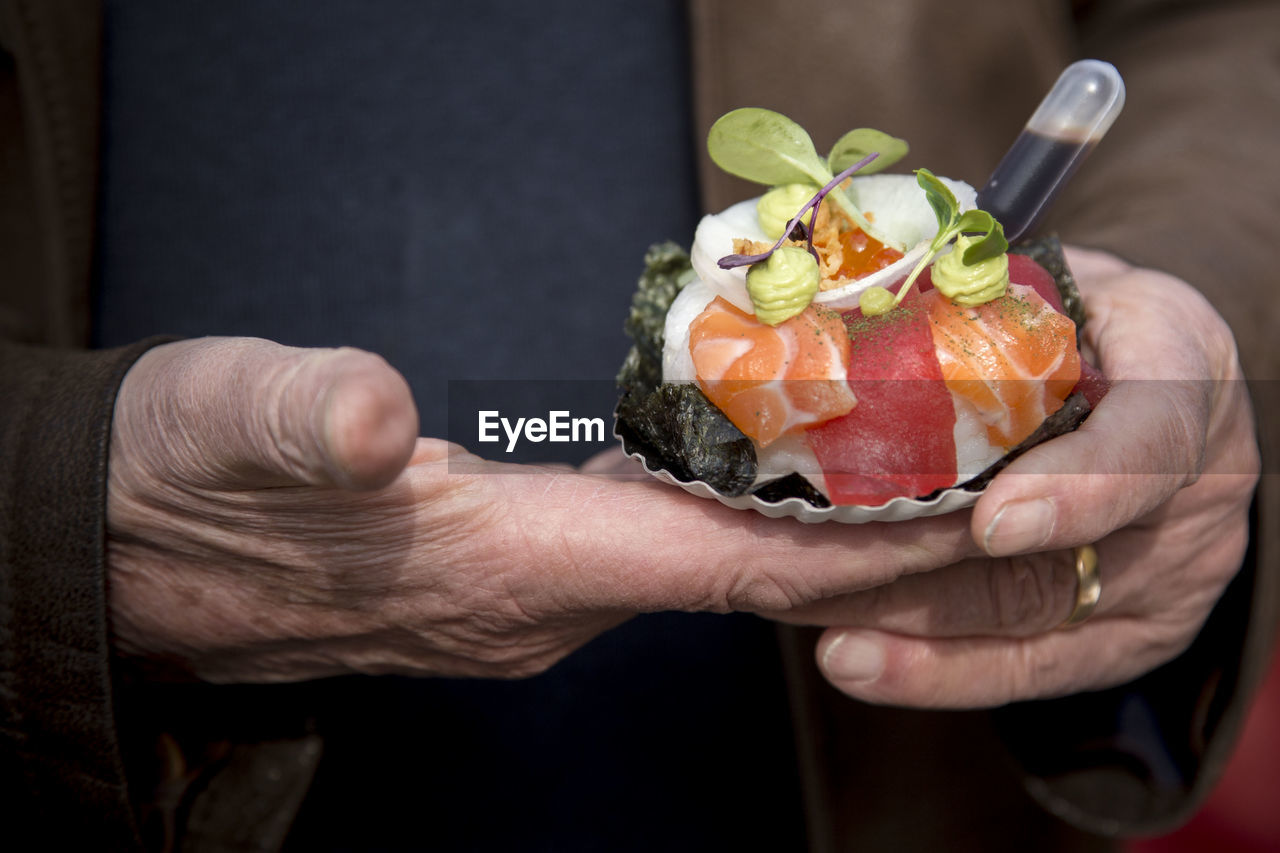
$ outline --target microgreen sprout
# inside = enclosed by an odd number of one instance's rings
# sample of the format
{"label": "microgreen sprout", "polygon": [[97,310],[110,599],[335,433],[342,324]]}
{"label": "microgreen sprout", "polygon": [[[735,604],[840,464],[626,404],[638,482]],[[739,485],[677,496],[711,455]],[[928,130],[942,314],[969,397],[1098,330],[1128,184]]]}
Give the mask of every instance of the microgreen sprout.
{"label": "microgreen sprout", "polygon": [[[886,168],[908,152],[907,142],[869,128],[853,130],[841,137],[825,159],[818,154],[811,139],[801,126],[786,116],[768,109],[749,107],[734,110],[722,116],[710,128],[707,140],[708,153],[714,162],[728,173],[769,186],[799,183],[820,187],[830,182],[834,171],[844,171],[846,167],[873,151],[880,155],[872,167],[863,170],[866,175]],[[838,207],[862,231],[884,244],[901,251],[905,248],[890,236],[881,234],[842,190],[835,190],[832,197]]]}
{"label": "microgreen sprout", "polygon": [[[732,254],[718,259],[718,266],[727,269],[764,262],[780,247],[786,242],[798,225],[802,227],[802,221],[811,209],[815,211],[829,193],[845,180],[875,160],[878,156],[877,152],[872,152],[834,177],[811,198],[784,227],[782,235],[766,252],[752,255]],[[816,260],[820,260],[813,245],[813,229],[809,228],[806,233],[807,250]]]}
{"label": "microgreen sprout", "polygon": [[962,260],[965,265],[971,266],[1002,254],[1009,248],[1001,224],[988,212],[976,209],[960,212],[957,198],[945,184],[928,170],[923,168],[915,171],[917,182],[924,191],[939,223],[938,231],[925,254],[919,261],[895,296],[893,306],[900,304],[918,277],[943,248],[961,234],[982,234],[980,238],[974,241],[963,251]]}

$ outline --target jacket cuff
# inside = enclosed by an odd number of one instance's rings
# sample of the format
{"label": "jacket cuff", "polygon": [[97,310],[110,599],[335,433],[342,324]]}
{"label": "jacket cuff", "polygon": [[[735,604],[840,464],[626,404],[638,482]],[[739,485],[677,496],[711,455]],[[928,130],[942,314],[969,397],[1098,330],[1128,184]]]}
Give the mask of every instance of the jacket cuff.
{"label": "jacket cuff", "polygon": [[138,356],[163,340],[153,339],[122,348],[93,352],[47,349],[0,342],[0,583],[0,785],[19,836],[30,834],[46,849],[135,849],[138,845],[114,719],[104,550],[108,455],[113,408],[121,381]]}

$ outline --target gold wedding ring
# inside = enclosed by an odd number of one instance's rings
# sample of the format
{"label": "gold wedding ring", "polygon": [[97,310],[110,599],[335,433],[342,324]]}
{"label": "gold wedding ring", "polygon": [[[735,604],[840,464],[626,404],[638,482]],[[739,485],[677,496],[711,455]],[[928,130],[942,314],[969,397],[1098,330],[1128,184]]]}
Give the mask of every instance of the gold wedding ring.
{"label": "gold wedding ring", "polygon": [[1078,625],[1087,620],[1096,608],[1100,598],[1101,588],[1098,566],[1098,555],[1093,545],[1083,545],[1074,549],[1077,584],[1076,601],[1072,611],[1059,628],[1070,628]]}

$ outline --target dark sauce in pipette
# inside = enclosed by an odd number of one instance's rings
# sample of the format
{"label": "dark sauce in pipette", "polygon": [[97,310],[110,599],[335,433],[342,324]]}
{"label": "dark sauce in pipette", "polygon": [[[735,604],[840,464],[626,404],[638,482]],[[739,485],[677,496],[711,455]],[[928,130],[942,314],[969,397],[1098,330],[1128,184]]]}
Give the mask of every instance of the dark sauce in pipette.
{"label": "dark sauce in pipette", "polygon": [[1030,230],[1063,184],[1093,147],[1094,140],[1051,137],[1024,130],[1003,158],[977,197],[978,207],[992,214],[1003,226],[1007,237],[1011,242]]}

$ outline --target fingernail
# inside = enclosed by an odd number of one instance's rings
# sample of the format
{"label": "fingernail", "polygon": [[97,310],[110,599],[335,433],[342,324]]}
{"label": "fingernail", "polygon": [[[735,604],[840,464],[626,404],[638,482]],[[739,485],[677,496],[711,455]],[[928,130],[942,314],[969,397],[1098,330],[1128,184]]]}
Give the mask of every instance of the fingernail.
{"label": "fingernail", "polygon": [[1048,498],[1009,502],[997,513],[985,532],[983,546],[990,556],[1002,556],[1031,550],[1045,543],[1052,533],[1056,519],[1056,509]]}
{"label": "fingernail", "polygon": [[885,662],[883,646],[870,638],[847,632],[839,635],[827,648],[823,657],[822,665],[828,676],[833,680],[849,682],[866,682],[876,680],[883,671]]}

